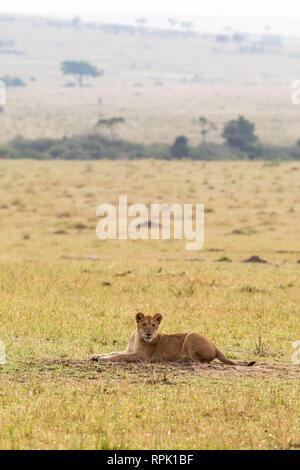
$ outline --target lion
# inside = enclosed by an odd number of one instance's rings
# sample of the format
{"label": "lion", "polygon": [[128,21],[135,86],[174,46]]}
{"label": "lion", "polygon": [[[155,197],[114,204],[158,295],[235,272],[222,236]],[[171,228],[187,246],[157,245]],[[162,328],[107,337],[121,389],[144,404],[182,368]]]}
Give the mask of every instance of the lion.
{"label": "lion", "polygon": [[131,335],[128,346],[126,351],[120,352],[113,352],[97,356],[92,356],[90,360],[97,361],[130,362],[175,362],[181,360],[188,359],[200,362],[209,363],[216,359],[222,363],[228,365],[252,366],[256,361],[246,362],[236,362],[229,359],[209,340],[204,336],[196,332],[184,333],[164,334],[158,333],[163,317],[160,313],[156,313],[154,316],[146,315],[139,311],[135,317],[137,325],[136,331]]}

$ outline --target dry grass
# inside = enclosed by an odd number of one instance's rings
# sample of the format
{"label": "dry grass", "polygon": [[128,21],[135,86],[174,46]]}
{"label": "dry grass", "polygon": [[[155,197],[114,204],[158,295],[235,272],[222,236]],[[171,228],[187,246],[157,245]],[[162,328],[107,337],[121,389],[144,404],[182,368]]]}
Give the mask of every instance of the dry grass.
{"label": "dry grass", "polygon": [[[269,167],[261,163],[230,162],[214,163],[145,161],[124,162],[64,162],[2,161],[0,165],[1,232],[0,237],[0,338],[7,346],[7,364],[0,369],[0,448],[152,448],[283,449],[299,447],[300,437],[298,399],[300,390],[299,367],[291,365],[292,341],[299,339],[299,220],[299,164],[292,163]],[[184,241],[99,241],[95,234],[97,205],[103,202],[117,203],[119,194],[127,194],[130,203],[137,202],[202,202],[210,209],[206,214],[205,247],[200,253],[184,252]],[[164,315],[163,328],[165,332],[196,330],[208,336],[233,359],[256,359],[259,365],[253,369],[185,364],[164,366],[154,365],[105,366],[86,362],[91,354],[123,349],[134,326],[133,314],[138,310],[153,313],[160,310]],[[240,263],[253,255],[258,255],[269,263]],[[233,262],[217,262],[228,257]]]}

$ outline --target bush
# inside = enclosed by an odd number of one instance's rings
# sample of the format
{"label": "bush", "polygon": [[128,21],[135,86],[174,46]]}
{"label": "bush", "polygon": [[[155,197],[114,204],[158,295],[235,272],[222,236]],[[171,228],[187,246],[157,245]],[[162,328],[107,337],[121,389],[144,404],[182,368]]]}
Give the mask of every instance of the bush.
{"label": "bush", "polygon": [[247,155],[243,153],[239,152],[232,148],[226,145],[215,144],[213,143],[203,143],[196,147],[190,147],[190,155],[193,160],[213,161],[218,160],[227,160],[242,159],[246,159]]}
{"label": "bush", "polygon": [[188,146],[188,138],[179,135],[171,147],[166,144],[153,143],[147,145],[120,140],[109,139],[97,134],[67,137],[60,139],[42,138],[34,140],[26,139],[20,136],[12,140],[6,146],[0,146],[0,158],[21,158],[82,160],[95,159],[134,159],[145,158],[168,159],[173,157],[180,158],[189,158],[193,160],[211,161],[216,160],[263,160],[271,162],[289,160],[300,160],[300,146],[286,147],[277,147],[269,145],[264,145],[258,142],[249,145],[245,151],[235,147],[231,147],[225,144],[203,143],[196,147]]}
{"label": "bush", "polygon": [[[247,155],[250,160],[257,160],[255,159],[270,161],[281,160],[279,161],[285,160],[289,160],[295,157],[291,157],[292,148],[277,147],[275,146],[263,144],[258,142],[248,146],[246,150]],[[299,153],[300,155],[300,150]]]}
{"label": "bush", "polygon": [[172,157],[182,158],[187,157],[190,155],[190,150],[188,146],[188,141],[187,137],[183,136],[178,136],[175,140],[173,144],[170,149]]}
{"label": "bush", "polygon": [[238,120],[232,120],[225,124],[224,129],[222,135],[230,146],[236,147],[242,150],[246,150],[252,144],[258,140],[256,135],[254,133],[254,124],[247,120],[243,116],[239,116]]}
{"label": "bush", "polygon": [[7,76],[5,76],[0,79],[4,82],[7,87],[22,87],[26,86],[26,84],[21,78],[17,77]]}
{"label": "bush", "polygon": [[0,158],[10,158],[11,156],[11,149],[7,146],[0,145]]}
{"label": "bush", "polygon": [[15,41],[13,40],[6,40],[0,39],[0,47],[14,47],[15,45]]}
{"label": "bush", "polygon": [[144,152],[147,157],[161,159],[167,160],[171,158],[170,147],[170,146],[166,144],[152,143],[154,144],[149,144],[144,146]]}
{"label": "bush", "polygon": [[290,158],[299,161],[300,159],[300,146],[297,145],[297,146],[289,148],[288,151],[287,151]]}
{"label": "bush", "polygon": [[9,143],[12,153],[17,156],[23,158],[46,158],[46,154],[55,141],[56,140],[50,139],[44,139],[28,140],[20,136],[18,136]]}
{"label": "bush", "polygon": [[140,144],[136,144],[120,140],[115,140],[107,139],[96,134],[97,135],[76,136],[69,138],[65,137],[61,139],[44,139],[30,140],[22,137],[18,137],[9,142],[8,147],[10,150],[8,155],[12,158],[27,158],[50,159],[93,159],[108,158],[112,159],[123,158],[136,158],[148,156],[146,152],[146,148]]}

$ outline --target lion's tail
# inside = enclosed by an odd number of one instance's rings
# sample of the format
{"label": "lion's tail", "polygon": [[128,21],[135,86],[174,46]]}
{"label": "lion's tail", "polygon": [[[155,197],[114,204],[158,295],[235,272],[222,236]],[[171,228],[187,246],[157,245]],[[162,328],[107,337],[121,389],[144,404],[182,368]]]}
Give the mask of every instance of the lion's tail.
{"label": "lion's tail", "polygon": [[217,359],[223,363],[228,365],[232,365],[249,366],[247,367],[253,366],[256,362],[257,361],[243,362],[236,362],[229,359],[219,350],[217,348]]}

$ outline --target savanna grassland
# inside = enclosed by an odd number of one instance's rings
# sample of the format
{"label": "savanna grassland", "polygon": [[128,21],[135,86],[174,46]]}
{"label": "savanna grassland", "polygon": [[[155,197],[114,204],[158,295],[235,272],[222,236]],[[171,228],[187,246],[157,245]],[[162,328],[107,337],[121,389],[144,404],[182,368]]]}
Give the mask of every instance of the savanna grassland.
{"label": "savanna grassland", "polygon": [[[292,363],[292,342],[300,339],[299,234],[300,230],[299,163],[272,164],[245,162],[106,161],[92,162],[64,161],[0,160],[0,339],[6,344],[7,362],[0,367],[0,447],[7,449],[233,449],[296,449],[300,447],[300,417],[299,413],[300,379],[299,366]],[[119,194],[127,194],[129,203],[205,203],[205,246],[199,253],[184,251],[184,241],[117,240],[101,241],[96,237],[96,207],[103,202],[117,204]],[[164,332],[197,330],[210,338],[231,358],[242,360],[256,359],[258,366],[251,368],[188,364],[157,365],[153,364],[131,365],[92,363],[87,359],[93,354],[124,349],[134,326],[134,313],[140,310],[146,313],[161,312],[164,316],[162,327]],[[254,254],[268,263],[242,263]]]}
{"label": "savanna grassland", "polygon": [[[49,137],[54,138],[96,131],[106,133],[105,129],[95,128],[98,119],[107,119],[117,116],[125,119],[124,123],[116,128],[116,134],[123,139],[144,143],[161,142],[171,144],[176,136],[185,134],[193,145],[200,142],[199,116],[204,116],[218,127],[207,135],[209,141],[220,142],[224,123],[242,114],[255,124],[257,136],[263,141],[275,145],[293,145],[299,138],[299,107],[291,103],[292,84],[299,76],[300,38],[282,37],[278,46],[263,46],[263,53],[241,53],[240,48],[254,48],[264,40],[261,36],[246,35],[242,42],[217,43],[215,34],[192,34],[139,28],[127,31],[117,27],[105,28],[95,23],[81,23],[80,28],[74,28],[71,24],[45,18],[15,16],[11,18],[0,15],[0,39],[14,42],[13,46],[0,48],[0,77],[7,76],[19,77],[26,83],[25,87],[7,89],[7,102],[0,116],[0,145],[20,134],[27,138]],[[60,69],[61,62],[66,60],[87,60],[105,73],[101,77],[84,79],[84,88],[75,87],[76,81],[72,75],[63,75]]]}

